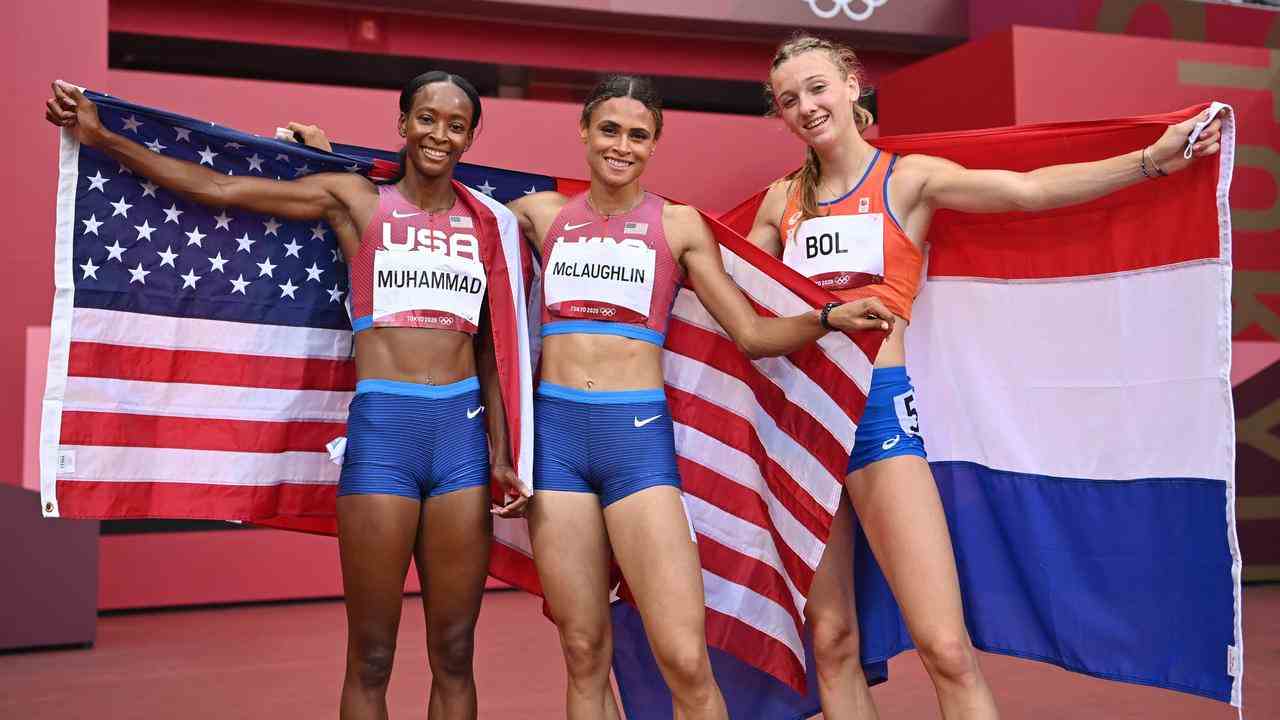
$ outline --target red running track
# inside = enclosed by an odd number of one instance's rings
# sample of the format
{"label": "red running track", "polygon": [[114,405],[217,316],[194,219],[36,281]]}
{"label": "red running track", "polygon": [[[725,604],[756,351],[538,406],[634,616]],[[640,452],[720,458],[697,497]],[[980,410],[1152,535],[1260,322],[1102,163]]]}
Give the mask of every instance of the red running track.
{"label": "red running track", "polygon": [[[92,649],[0,655],[0,718],[19,720],[109,719],[116,720],[259,718],[278,720],[335,716],[343,668],[345,615],[339,601],[115,615],[99,618],[97,645]],[[481,718],[540,720],[563,717],[564,672],[553,626],[541,615],[538,600],[515,591],[487,594],[479,625],[477,669]],[[1158,689],[1120,684],[1071,674],[1049,665],[984,654],[981,660],[1006,720],[1128,719],[1207,720],[1236,718],[1235,710],[1223,704]],[[1280,585],[1245,588],[1246,718],[1280,718]],[[390,690],[391,716],[397,718],[424,718],[428,676],[421,605],[418,597],[406,597],[397,660]],[[931,687],[914,653],[893,660],[890,682],[873,690],[883,718],[938,718]]]}

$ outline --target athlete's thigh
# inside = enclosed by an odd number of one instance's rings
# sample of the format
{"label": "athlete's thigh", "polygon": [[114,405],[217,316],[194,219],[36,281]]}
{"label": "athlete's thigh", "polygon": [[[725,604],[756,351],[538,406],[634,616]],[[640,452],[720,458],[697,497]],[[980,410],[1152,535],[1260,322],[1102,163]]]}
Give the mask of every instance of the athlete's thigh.
{"label": "athlete's thigh", "polygon": [[899,605],[910,632],[915,638],[927,637],[940,630],[955,632],[963,628],[964,621],[954,554],[942,502],[928,464],[922,457],[906,455],[875,462],[847,477],[846,486],[861,525]]}
{"label": "athlete's thigh", "polygon": [[454,623],[473,623],[478,615],[488,568],[491,537],[492,518],[489,509],[489,486],[475,486],[430,497],[423,503],[420,529],[415,550],[415,560],[422,588],[422,596],[429,634],[433,631],[433,619],[437,630]]}
{"label": "athlete's thigh", "polygon": [[646,488],[611,504],[605,509],[605,521],[613,551],[642,616],[646,630],[656,647],[665,639],[694,633],[704,636],[705,600],[700,561],[679,488],[664,485]]}
{"label": "athlete's thigh", "polygon": [[[826,548],[814,575],[807,598],[805,613],[807,621],[812,623],[839,619],[847,621],[855,617],[855,600],[853,580],[854,545],[854,528],[852,507],[843,493],[831,526]],[[857,631],[856,618],[852,623],[852,630]]]}
{"label": "athlete's thigh", "polygon": [[353,643],[359,643],[365,638],[393,643],[401,612],[403,587],[418,531],[420,503],[404,496],[385,494],[352,494],[337,498],[338,536],[346,606]]}
{"label": "athlete's thigh", "polygon": [[609,625],[609,540],[606,533],[598,496],[593,493],[566,491],[540,490],[535,494],[528,513],[530,534],[537,571],[552,618],[562,629],[569,625],[605,632]]}

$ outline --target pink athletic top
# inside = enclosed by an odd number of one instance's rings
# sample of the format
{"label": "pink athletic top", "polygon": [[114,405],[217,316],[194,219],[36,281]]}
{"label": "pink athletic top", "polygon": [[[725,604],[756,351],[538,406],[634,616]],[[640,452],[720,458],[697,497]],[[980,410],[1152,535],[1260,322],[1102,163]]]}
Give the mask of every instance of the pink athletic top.
{"label": "pink athletic top", "polygon": [[475,220],[464,204],[458,201],[446,211],[429,213],[407,201],[394,185],[378,185],[379,199],[377,211],[363,232],[359,251],[349,266],[353,329],[358,332],[373,327],[407,327],[454,330],[472,334],[476,333],[487,282]]}
{"label": "pink athletic top", "polygon": [[662,345],[674,297],[683,279],[683,272],[673,257],[663,229],[664,199],[648,193],[635,209],[619,216],[601,216],[588,205],[586,192],[568,200],[549,229],[542,246],[542,286],[543,292],[542,335],[578,333],[618,335]]}

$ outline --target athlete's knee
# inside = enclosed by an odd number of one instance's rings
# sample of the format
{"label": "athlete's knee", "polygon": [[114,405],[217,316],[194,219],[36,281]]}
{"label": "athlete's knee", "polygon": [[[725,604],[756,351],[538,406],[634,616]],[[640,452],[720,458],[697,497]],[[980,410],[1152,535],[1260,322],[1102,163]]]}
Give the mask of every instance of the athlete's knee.
{"label": "athlete's knee", "polygon": [[980,676],[976,653],[967,634],[940,633],[932,637],[920,639],[917,645],[918,652],[927,670],[937,678],[956,684],[970,684],[977,681]]}
{"label": "athlete's knee", "polygon": [[581,679],[607,677],[612,655],[612,639],[607,626],[599,628],[578,626],[560,628],[560,637],[568,673],[572,678]]}
{"label": "athlete's knee", "polygon": [[348,676],[365,689],[376,690],[385,690],[391,675],[395,652],[395,640],[373,640],[365,639],[353,646],[348,654]]}
{"label": "athlete's knee", "polygon": [[660,646],[654,648],[655,658],[672,692],[678,695],[685,693],[697,693],[709,691],[713,683],[707,647],[702,637],[694,632],[662,641]]}
{"label": "athlete's knee", "polygon": [[453,681],[467,680],[472,676],[474,651],[474,623],[470,622],[448,623],[440,623],[440,627],[430,630],[428,634],[428,657],[433,677],[438,680]]}
{"label": "athlete's knee", "polygon": [[861,673],[861,667],[858,661],[859,639],[855,619],[843,613],[834,612],[810,613],[809,621],[817,670],[823,677],[845,676],[851,672]]}

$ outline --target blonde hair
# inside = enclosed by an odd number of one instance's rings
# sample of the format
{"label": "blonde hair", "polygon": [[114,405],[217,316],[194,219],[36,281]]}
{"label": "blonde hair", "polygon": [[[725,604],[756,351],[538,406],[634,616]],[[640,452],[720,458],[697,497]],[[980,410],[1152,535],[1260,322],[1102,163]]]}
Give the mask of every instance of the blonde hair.
{"label": "blonde hair", "polygon": [[[822,51],[846,78],[851,77],[858,81],[860,87],[865,87],[863,69],[854,51],[848,46],[811,35],[799,34],[781,44],[774,55],[770,69],[770,73],[792,58],[811,51]],[[817,194],[818,183],[821,171],[820,159],[813,147],[807,147],[805,164],[786,178],[799,183],[802,219],[823,215],[818,205]],[[873,114],[860,104],[860,98],[856,98],[852,107],[857,128],[860,133],[875,122]],[[765,94],[771,115],[777,115],[777,106],[771,82],[765,81]]]}

